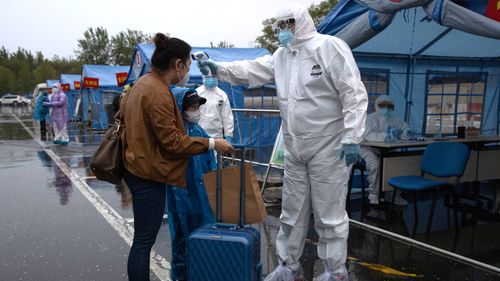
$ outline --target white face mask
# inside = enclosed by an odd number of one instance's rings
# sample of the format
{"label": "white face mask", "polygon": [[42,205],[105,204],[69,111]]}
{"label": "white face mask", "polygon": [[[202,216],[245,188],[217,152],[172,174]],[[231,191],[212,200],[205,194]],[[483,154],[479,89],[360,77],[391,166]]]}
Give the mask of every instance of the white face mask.
{"label": "white face mask", "polygon": [[182,79],[180,77],[179,73],[177,73],[180,80],[177,84],[176,82],[176,86],[181,87],[185,87],[187,84],[189,80],[189,72],[186,72],[186,73]]}
{"label": "white face mask", "polygon": [[57,87],[53,87],[55,88],[52,88],[52,94],[57,94],[59,91]]}
{"label": "white face mask", "polygon": [[198,111],[187,111],[185,112],[187,116],[187,121],[194,124],[198,123],[201,117],[201,113],[200,110],[196,110]]}

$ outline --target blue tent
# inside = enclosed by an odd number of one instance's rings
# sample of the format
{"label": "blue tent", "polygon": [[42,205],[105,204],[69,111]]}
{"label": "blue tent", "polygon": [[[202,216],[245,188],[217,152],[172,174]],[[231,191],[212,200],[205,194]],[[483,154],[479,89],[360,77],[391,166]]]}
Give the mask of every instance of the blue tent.
{"label": "blue tent", "polygon": [[[120,93],[123,91],[123,87],[118,86],[117,77],[117,73],[128,73],[129,66],[90,65],[83,65],[82,70],[82,82],[80,91],[82,108],[83,110],[83,121],[91,121],[93,129],[104,129],[108,128],[109,120],[112,112],[110,112],[113,99],[115,95]],[[85,88],[84,81],[89,78],[98,80],[98,88]]]}
{"label": "blue tent", "polygon": [[[249,114],[237,113],[235,121],[234,142],[242,142],[248,146],[254,148],[256,152],[255,159],[260,162],[268,162],[273,144],[279,129],[279,117],[263,118],[259,120],[255,115]],[[256,89],[250,89],[246,86],[232,86],[228,83],[220,83],[219,87],[227,93],[233,109],[238,108],[271,108],[268,101],[263,101],[269,98],[274,99],[271,104],[278,101],[270,95],[275,95],[275,91],[272,85],[268,85],[264,87]],[[205,51],[213,61],[223,62],[227,62],[250,59],[253,59],[270,54],[268,50],[263,48],[212,48],[192,47],[192,53],[200,51]],[[126,83],[131,83],[141,76],[149,71],[151,67],[151,58],[155,48],[153,44],[138,44],[136,49],[128,75]],[[202,75],[194,62],[190,68],[188,87],[196,88],[202,84]]]}
{"label": "blue tent", "polygon": [[75,89],[75,82],[80,83],[81,83],[81,75],[69,74],[61,74],[60,77],[61,84],[69,84],[70,86],[70,91],[65,91],[68,101],[68,115],[70,120],[74,118],[75,116],[75,110],[77,101],[79,97],[80,91],[79,89]]}
{"label": "blue tent", "polygon": [[61,82],[58,80],[46,80],[46,83],[48,88],[52,88],[55,84]]}
{"label": "blue tent", "polygon": [[[474,35],[444,25],[445,16],[438,17],[443,11],[438,9],[442,3],[447,2],[449,11],[456,4],[446,1],[419,1],[435,3],[436,12],[429,17],[429,9],[411,8],[392,14],[390,21],[382,21],[380,17],[376,17],[378,12],[371,9],[361,1],[341,1],[317,28],[322,33],[336,35],[355,47],[353,52],[361,72],[363,81],[369,93],[371,103],[379,94],[388,94],[395,100],[397,114],[404,117],[416,131],[424,135],[430,135],[440,132],[451,135],[457,134],[457,126],[471,126],[480,127],[482,134],[499,134],[500,56],[500,40]],[[368,22],[372,19],[371,31],[362,36],[359,35],[368,30],[363,23],[362,17],[366,17]],[[478,21],[463,22],[460,24],[478,28]],[[478,14],[479,19],[489,24],[493,21]],[[371,1],[377,3],[391,1]],[[494,36],[496,30],[490,30]],[[496,22],[498,29],[500,24]]]}

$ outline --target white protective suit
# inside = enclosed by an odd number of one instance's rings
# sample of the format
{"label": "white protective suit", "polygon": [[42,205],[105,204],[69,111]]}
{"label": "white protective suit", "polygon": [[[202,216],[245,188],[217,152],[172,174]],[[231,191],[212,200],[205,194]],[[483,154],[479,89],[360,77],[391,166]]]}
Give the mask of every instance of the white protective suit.
{"label": "white protective suit", "polygon": [[[392,128],[401,130],[403,132],[401,135],[401,139],[406,140],[410,139],[411,135],[409,134],[410,128],[404,121],[392,112],[388,117],[383,116],[380,112],[379,104],[382,102],[388,102],[394,104],[393,100],[388,95],[381,95],[376,99],[375,104],[376,111],[367,116],[365,137],[363,138],[367,141],[385,141],[387,133],[387,127],[391,126]],[[371,190],[369,196],[370,202],[378,201],[380,181],[379,172],[380,174],[380,155],[377,149],[364,146],[361,149],[363,159],[365,160],[368,173],[368,177],[367,177]]]}
{"label": "white protective suit", "polygon": [[279,103],[285,149],[285,168],[281,220],[281,227],[277,237],[277,253],[280,264],[285,264],[290,268],[298,267],[303,250],[311,212],[314,212],[315,228],[319,236],[318,246],[318,256],[325,261],[329,270],[343,268],[346,260],[349,223],[345,208],[345,202],[350,168],[340,156],[342,144],[357,144],[362,141],[364,133],[368,100],[366,90],[360,79],[360,74],[348,45],[337,37],[317,34],[313,21],[306,8],[295,3],[278,15],[277,19],[295,18],[295,27],[294,38],[287,48],[281,47],[272,55],[251,60],[220,64],[217,73],[219,79],[234,84],[247,84],[254,86],[275,82]]}
{"label": "white protective suit", "polygon": [[207,99],[207,101],[204,105],[200,107],[201,117],[200,121],[197,123],[213,138],[233,137],[234,124],[234,120],[229,100],[226,93],[218,87],[211,89],[207,88],[204,84],[196,89],[199,96]]}

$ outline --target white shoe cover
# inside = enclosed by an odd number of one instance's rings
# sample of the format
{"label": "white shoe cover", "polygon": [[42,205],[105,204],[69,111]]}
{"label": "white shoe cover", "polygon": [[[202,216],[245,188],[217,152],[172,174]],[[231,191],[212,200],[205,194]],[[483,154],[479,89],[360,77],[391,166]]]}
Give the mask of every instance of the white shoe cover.
{"label": "white shoe cover", "polygon": [[289,267],[283,265],[279,265],[276,269],[267,276],[264,281],[294,281],[295,277],[295,275],[291,268],[287,268]]}
{"label": "white shoe cover", "polygon": [[326,271],[322,274],[319,276],[315,278],[313,278],[313,281],[346,281],[350,280],[346,269],[344,272],[330,272]]}

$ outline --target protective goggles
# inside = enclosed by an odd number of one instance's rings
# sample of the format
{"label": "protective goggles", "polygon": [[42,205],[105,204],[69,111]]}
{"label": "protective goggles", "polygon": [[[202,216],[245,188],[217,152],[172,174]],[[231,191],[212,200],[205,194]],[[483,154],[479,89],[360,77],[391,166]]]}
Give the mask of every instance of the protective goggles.
{"label": "protective goggles", "polygon": [[279,20],[274,23],[272,27],[274,32],[276,33],[276,34],[285,29],[290,28],[295,24],[295,19],[293,18],[288,18],[290,19]]}
{"label": "protective goggles", "polygon": [[394,104],[388,103],[381,103],[377,106],[380,108],[386,108],[394,110]]}

